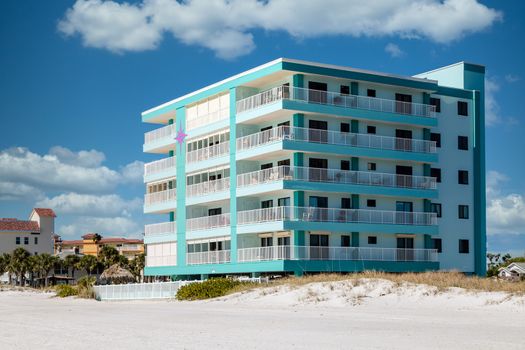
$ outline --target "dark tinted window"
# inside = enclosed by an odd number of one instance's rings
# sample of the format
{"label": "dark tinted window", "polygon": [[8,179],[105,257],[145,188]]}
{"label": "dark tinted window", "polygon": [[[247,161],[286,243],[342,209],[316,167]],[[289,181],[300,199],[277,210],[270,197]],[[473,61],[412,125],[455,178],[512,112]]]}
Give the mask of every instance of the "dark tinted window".
{"label": "dark tinted window", "polygon": [[437,238],[433,238],[435,239],[432,239],[432,245],[433,249],[436,249],[438,253],[442,253],[442,239]]}
{"label": "dark tinted window", "polygon": [[430,101],[430,105],[432,105],[436,107],[435,111],[437,112],[441,112],[441,102],[439,98],[432,98],[431,96]]}
{"label": "dark tinted window", "polygon": [[458,218],[461,219],[468,219],[469,217],[469,209],[468,205],[459,205],[458,208]]}
{"label": "dark tinted window", "polygon": [[458,184],[465,184],[465,185],[469,183],[468,178],[468,171],[464,170],[459,170],[458,173]]}
{"label": "dark tinted window", "polygon": [[468,116],[468,102],[458,101],[458,115],[464,116]]}
{"label": "dark tinted window", "polygon": [[376,90],[374,89],[367,89],[367,96],[370,97],[376,97]]}
{"label": "dark tinted window", "polygon": [[350,236],[348,235],[342,235],[341,238],[341,247],[350,247]]}
{"label": "dark tinted window", "polygon": [[464,254],[468,254],[469,252],[469,240],[461,239],[459,241],[459,253]]}
{"label": "dark tinted window", "polygon": [[435,177],[437,182],[440,183],[441,181],[441,169],[439,168],[431,168],[430,171],[430,175],[431,177]]}
{"label": "dark tinted window", "polygon": [[441,147],[441,134],[439,133],[431,133],[430,136],[430,140],[436,142],[436,147]]}
{"label": "dark tinted window", "polygon": [[437,217],[442,217],[442,205],[439,203],[431,203],[431,212],[436,213],[437,215]]}
{"label": "dark tinted window", "polygon": [[350,161],[346,160],[341,160],[341,170],[350,170]]}
{"label": "dark tinted window", "polygon": [[367,126],[367,133],[372,134],[376,134],[376,127],[374,126]]}
{"label": "dark tinted window", "polygon": [[372,199],[368,199],[367,202],[367,207],[376,207],[376,200]]}
{"label": "dark tinted window", "polygon": [[346,123],[341,123],[340,126],[340,131],[343,132],[350,132],[350,124]]}
{"label": "dark tinted window", "polygon": [[375,236],[368,236],[368,244],[377,244],[377,237]]}
{"label": "dark tinted window", "polygon": [[458,149],[461,150],[468,150],[468,137],[466,136],[458,136]]}

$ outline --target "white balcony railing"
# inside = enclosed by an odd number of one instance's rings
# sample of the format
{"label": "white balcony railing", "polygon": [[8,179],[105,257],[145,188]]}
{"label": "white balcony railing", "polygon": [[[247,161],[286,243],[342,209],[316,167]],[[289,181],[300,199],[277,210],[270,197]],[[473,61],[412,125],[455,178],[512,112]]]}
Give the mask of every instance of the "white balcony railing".
{"label": "white balcony railing", "polygon": [[160,192],[149,193],[145,195],[145,205],[151,205],[170,202],[176,200],[176,189],[168,189],[170,190],[158,191]]}
{"label": "white balcony railing", "polygon": [[125,245],[118,247],[117,246],[117,250],[120,252],[131,251],[138,251],[143,249],[143,246],[141,245],[135,244],[133,245]]}
{"label": "white balcony railing", "polygon": [[170,157],[155,161],[147,163],[144,166],[144,175],[147,176],[152,175],[169,170],[175,170],[176,168],[176,157],[172,156],[174,157]]}
{"label": "white balcony railing", "polygon": [[186,258],[186,263],[189,265],[212,264],[226,263],[230,262],[230,250],[218,250],[216,251],[209,251],[203,252],[187,253]]}
{"label": "white balcony railing", "polygon": [[145,225],[145,236],[151,236],[169,234],[175,234],[176,232],[176,222],[172,221],[174,222],[166,222],[147,225]]}
{"label": "white balcony railing", "polygon": [[154,142],[156,142],[163,139],[169,140],[173,140],[175,136],[176,132],[176,126],[175,124],[171,124],[166,126],[153,130],[149,132],[145,133],[145,144],[150,144]]}
{"label": "white balcony railing", "polygon": [[210,216],[206,216],[188,219],[186,221],[186,231],[206,230],[221,227],[225,227],[230,225],[230,213],[226,213],[224,214],[214,215]]}
{"label": "white balcony railing", "polygon": [[230,177],[216,180],[209,181],[203,182],[196,184],[186,186],[186,196],[191,197],[207,195],[213,193],[227,191],[230,187]]}
{"label": "white balcony railing", "polygon": [[381,136],[370,134],[349,133],[307,128],[284,126],[279,127],[237,138],[236,143],[238,152],[284,140],[291,140],[295,141],[356,147],[371,148],[385,150],[391,150],[407,152],[436,153],[436,145],[435,141],[431,141],[416,139],[399,138],[386,136]]}
{"label": "white balcony railing", "polygon": [[436,179],[432,177],[403,175],[375,172],[351,171],[306,167],[279,166],[253,172],[241,174],[237,176],[237,187],[243,187],[285,180],[345,184],[407,188],[422,189],[436,189]]}
{"label": "white balcony railing", "polygon": [[410,225],[419,225],[428,226],[437,224],[437,217],[435,213],[417,212],[390,211],[378,210],[354,209],[327,208],[283,206],[243,211],[239,211],[237,214],[238,225],[254,224],[277,221],[327,222],[342,223],[360,223],[383,224]]}
{"label": "white balcony railing", "polygon": [[200,127],[214,123],[219,121],[224,120],[229,118],[229,112],[230,112],[229,108],[225,108],[203,115],[193,118],[194,119],[187,118],[186,123],[186,130],[188,131]]}
{"label": "white balcony railing", "polygon": [[146,267],[167,266],[176,266],[177,264],[177,256],[175,255],[168,255],[164,256],[146,256]]}
{"label": "white balcony railing", "polygon": [[284,86],[278,86],[238,101],[236,105],[237,113],[240,113],[258,108],[262,106],[282,100],[287,99],[309,103],[331,105],[341,107],[367,110],[424,117],[435,118],[435,106],[424,104],[399,101],[394,100],[363,96],[342,94],[338,92],[323,91],[303,88]]}
{"label": "white balcony railing", "polygon": [[330,247],[308,246],[270,246],[268,247],[258,247],[238,249],[238,262],[268,261],[275,260],[349,260],[372,261],[413,262],[438,262],[438,254],[436,249],[415,249],[393,248],[346,247]]}
{"label": "white balcony railing", "polygon": [[223,142],[218,144],[189,152],[186,155],[186,159],[187,163],[192,163],[206,160],[226,155],[229,153],[229,142]]}

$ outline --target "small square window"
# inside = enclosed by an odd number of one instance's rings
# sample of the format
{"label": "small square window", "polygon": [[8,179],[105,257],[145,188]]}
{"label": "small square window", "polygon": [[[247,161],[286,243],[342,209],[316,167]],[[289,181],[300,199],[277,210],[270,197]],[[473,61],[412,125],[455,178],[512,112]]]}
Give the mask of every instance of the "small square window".
{"label": "small square window", "polygon": [[376,207],[376,200],[374,199],[368,199],[367,202],[367,207]]}
{"label": "small square window", "polygon": [[436,249],[438,253],[442,253],[442,239],[438,238],[433,238],[432,241],[432,245],[433,249]]}
{"label": "small square window", "polygon": [[441,147],[441,134],[439,133],[431,133],[430,136],[430,140],[436,142],[436,147]]}
{"label": "small square window", "polygon": [[376,169],[376,163],[368,163],[368,170],[371,171],[375,171]]}
{"label": "small square window", "polygon": [[341,247],[350,247],[350,236],[348,235],[342,235],[341,238]]}
{"label": "small square window", "polygon": [[368,244],[377,244],[377,237],[375,236],[368,236]]}
{"label": "small square window", "polygon": [[430,171],[431,178],[432,177],[436,178],[436,182],[439,183],[441,183],[441,169],[439,168],[431,168]]}
{"label": "small square window", "polygon": [[464,239],[460,239],[459,242],[459,253],[462,254],[468,254],[469,252],[469,240]]}
{"label": "small square window", "polygon": [[341,198],[341,208],[344,209],[351,209],[351,199],[349,198]]}
{"label": "small square window", "polygon": [[459,170],[458,173],[458,184],[468,185],[469,181],[468,180],[468,171],[464,170]]}
{"label": "small square window", "polygon": [[438,218],[442,217],[442,205],[439,203],[431,203],[431,211],[432,213],[436,213]]}
{"label": "small square window", "polygon": [[367,96],[370,97],[376,97],[376,90],[374,89],[367,89]]}
{"label": "small square window", "polygon": [[467,150],[469,149],[468,144],[468,137],[466,136],[458,136],[458,149],[461,150]]}
{"label": "small square window", "polygon": [[340,126],[340,131],[342,132],[346,132],[346,133],[350,132],[350,124],[348,123],[341,123]]}
{"label": "small square window", "polygon": [[431,96],[430,101],[430,105],[435,106],[435,112],[440,113],[441,111],[441,102],[439,98],[432,98]]}
{"label": "small square window", "polygon": [[367,133],[370,134],[376,134],[376,127],[374,126],[367,126]]}
{"label": "small square window", "polygon": [[341,170],[350,170],[350,161],[346,160],[341,160],[341,165],[340,163]]}
{"label": "small square window", "polygon": [[463,101],[458,101],[457,105],[458,109],[458,115],[463,116],[468,116],[468,103]]}
{"label": "small square window", "polygon": [[16,237],[16,245],[20,245],[21,239],[20,237]]}
{"label": "small square window", "polygon": [[24,245],[28,245],[29,243],[29,237],[24,237]]}
{"label": "small square window", "polygon": [[468,219],[469,217],[469,209],[468,205],[459,205],[458,208],[458,218],[461,219]]}
{"label": "small square window", "polygon": [[341,85],[340,88],[340,93],[344,95],[348,95],[350,94],[350,90],[349,86],[345,85]]}

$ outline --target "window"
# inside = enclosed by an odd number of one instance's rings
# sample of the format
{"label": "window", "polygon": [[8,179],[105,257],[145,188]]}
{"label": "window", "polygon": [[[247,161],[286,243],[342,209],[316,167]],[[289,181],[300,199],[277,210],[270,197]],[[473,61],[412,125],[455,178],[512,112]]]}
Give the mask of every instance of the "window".
{"label": "window", "polygon": [[459,253],[462,254],[468,254],[469,252],[469,240],[464,239],[460,239],[459,242]]}
{"label": "window", "polygon": [[341,163],[340,164],[341,170],[350,170],[350,161],[346,160],[341,160]]}
{"label": "window", "polygon": [[461,219],[468,219],[469,217],[469,209],[468,205],[459,205],[458,208],[458,218]]}
{"label": "window", "polygon": [[268,247],[273,245],[273,241],[272,237],[264,237],[262,238],[261,239],[261,247]]}
{"label": "window", "polygon": [[24,245],[28,245],[29,243],[29,237],[24,237]]}
{"label": "window", "polygon": [[278,201],[278,205],[279,207],[286,206],[290,206],[290,197],[286,197],[282,198],[279,198]]}
{"label": "window", "polygon": [[20,245],[20,240],[21,242],[20,237],[16,237],[16,244],[19,245]]}
{"label": "window", "polygon": [[467,150],[469,149],[468,144],[468,137],[466,136],[458,136],[458,149],[461,150]]}
{"label": "window", "polygon": [[461,184],[466,185],[469,183],[468,180],[468,171],[464,170],[459,170],[458,173],[458,184]]}
{"label": "window", "polygon": [[367,126],[367,133],[372,134],[376,134],[376,127],[374,126]]}
{"label": "window", "polygon": [[278,127],[283,126],[290,126],[290,121],[287,121],[277,124]]}
{"label": "window", "polygon": [[344,209],[351,209],[351,199],[349,198],[341,198],[341,208]]}
{"label": "window", "polygon": [[341,85],[340,88],[340,93],[343,95],[348,95],[350,94],[350,90],[349,86],[345,85]]}
{"label": "window", "polygon": [[273,163],[268,163],[264,164],[261,164],[261,170],[268,169],[273,167]]}
{"label": "window", "polygon": [[436,147],[441,147],[441,134],[439,133],[431,133],[430,136],[430,140],[436,142]]}
{"label": "window", "polygon": [[341,238],[341,247],[350,247],[350,236],[348,235],[342,235]]}
{"label": "window", "polygon": [[436,178],[436,182],[439,183],[441,183],[441,169],[439,168],[431,168],[430,171],[431,178],[432,177]]}
{"label": "window", "polygon": [[264,127],[259,130],[262,131],[260,132],[265,131],[272,129],[272,126],[267,126],[269,127]]}
{"label": "window", "polygon": [[368,236],[368,244],[377,244],[377,237],[375,236]]}
{"label": "window", "polygon": [[289,236],[287,237],[278,237],[278,245],[281,246],[289,246],[290,244],[290,238]]}
{"label": "window", "polygon": [[436,249],[438,253],[442,253],[442,239],[437,238],[433,238],[432,241],[432,245],[433,249]]}
{"label": "window", "polygon": [[374,199],[368,199],[367,202],[367,207],[376,207],[376,200]]}
{"label": "window", "polygon": [[340,131],[342,132],[346,132],[346,133],[350,132],[350,124],[348,123],[341,123],[340,126]]}
{"label": "window", "polygon": [[440,111],[441,113],[441,102],[439,98],[432,98],[431,96],[430,101],[430,105],[435,106],[435,111],[439,113]]}
{"label": "window", "polygon": [[374,89],[367,89],[367,96],[370,97],[376,97],[376,90]]}
{"label": "window", "polygon": [[439,203],[431,203],[430,210],[432,213],[436,213],[438,218],[442,217],[442,205]]}
{"label": "window", "polygon": [[458,115],[463,116],[468,116],[468,103],[463,101],[458,101],[457,105],[458,109]]}
{"label": "window", "polygon": [[38,243],[38,237],[34,237],[34,244],[37,245]]}
{"label": "window", "polygon": [[222,208],[213,208],[208,210],[208,216],[221,215],[222,213]]}
{"label": "window", "polygon": [[370,162],[369,164],[368,162],[368,170],[371,171],[375,171],[376,169],[376,163],[374,163]]}
{"label": "window", "polygon": [[277,165],[280,166],[290,166],[290,159],[284,159],[286,160],[281,160],[277,162]]}
{"label": "window", "polygon": [[261,208],[272,208],[273,206],[273,200],[264,200],[266,201],[261,201]]}

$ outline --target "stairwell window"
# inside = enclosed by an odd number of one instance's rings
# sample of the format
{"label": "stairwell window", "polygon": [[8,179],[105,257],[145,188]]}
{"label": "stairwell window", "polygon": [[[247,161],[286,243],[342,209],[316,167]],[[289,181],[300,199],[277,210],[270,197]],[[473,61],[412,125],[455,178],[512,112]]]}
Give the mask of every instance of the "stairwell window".
{"label": "stairwell window", "polygon": [[467,150],[469,149],[468,144],[468,137],[466,136],[458,136],[458,149],[461,150]]}
{"label": "stairwell window", "polygon": [[430,140],[436,142],[436,147],[441,147],[441,134],[439,133],[431,133],[430,136]]}
{"label": "stairwell window", "polygon": [[468,205],[459,205],[458,208],[458,218],[461,219],[468,219],[469,217],[469,209]]}
{"label": "stairwell window", "polygon": [[433,238],[432,241],[432,245],[433,249],[436,249],[438,253],[442,253],[442,239],[437,238]]}
{"label": "stairwell window", "polygon": [[460,239],[459,242],[459,253],[462,254],[468,254],[469,252],[469,240],[464,239]]}
{"label": "stairwell window", "polygon": [[442,205],[439,203],[431,203],[430,211],[433,213],[436,213],[438,218],[441,218],[442,216]]}
{"label": "stairwell window", "polygon": [[458,115],[463,116],[468,116],[468,103],[463,101],[458,101],[457,105],[458,111]]}
{"label": "stairwell window", "polygon": [[20,237],[16,237],[15,241],[16,243],[16,245],[20,245],[21,240]]}
{"label": "stairwell window", "polygon": [[430,101],[430,105],[435,106],[435,112],[441,113],[441,102],[439,98],[432,98],[431,96]]}
{"label": "stairwell window", "polygon": [[468,171],[464,170],[459,170],[458,173],[458,184],[467,185],[468,185],[469,181],[468,180]]}

